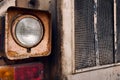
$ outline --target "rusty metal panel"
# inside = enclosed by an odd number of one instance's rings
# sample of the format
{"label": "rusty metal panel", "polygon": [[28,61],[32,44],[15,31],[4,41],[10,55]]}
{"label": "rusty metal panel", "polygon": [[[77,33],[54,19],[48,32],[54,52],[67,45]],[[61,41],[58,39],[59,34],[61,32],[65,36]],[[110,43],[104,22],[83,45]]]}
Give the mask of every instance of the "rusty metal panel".
{"label": "rusty metal panel", "polygon": [[114,34],[113,29],[114,31],[114,25],[113,27],[114,23],[113,19],[114,21],[113,12],[113,0],[98,0],[97,16],[97,25],[98,41],[98,45],[100,58],[99,56],[100,61],[99,59],[101,65],[103,65],[113,63],[114,59],[113,61],[114,49],[114,44],[113,46],[114,42]]}
{"label": "rusty metal panel", "polygon": [[95,66],[96,64],[96,60],[95,56],[96,58],[95,49],[95,42],[94,27],[94,6],[93,8],[94,4],[94,0],[75,0],[75,69],[79,69],[89,67]]}
{"label": "rusty metal panel", "polygon": [[[48,11],[43,11],[30,9],[20,8],[14,7],[10,7],[7,11],[6,19],[5,34],[5,52],[8,58],[13,60],[14,59],[20,59],[32,57],[42,56],[46,56],[50,54],[51,50],[51,16]],[[12,34],[11,31],[12,27],[13,29],[14,23],[15,23],[17,18],[21,16],[23,16],[24,15],[30,15],[37,16],[42,22],[44,29],[44,35],[42,39],[39,44],[32,48],[31,47],[31,52],[29,52],[31,53],[27,52],[27,48],[21,46],[17,44],[14,38],[13,39],[13,35],[10,34]]]}

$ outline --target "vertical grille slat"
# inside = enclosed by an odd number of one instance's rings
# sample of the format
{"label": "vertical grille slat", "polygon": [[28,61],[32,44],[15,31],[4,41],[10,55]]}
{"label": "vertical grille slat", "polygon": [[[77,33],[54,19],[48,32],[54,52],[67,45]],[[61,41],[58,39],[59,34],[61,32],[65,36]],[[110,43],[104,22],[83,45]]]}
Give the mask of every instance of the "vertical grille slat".
{"label": "vertical grille slat", "polygon": [[75,69],[79,69],[89,67],[95,66],[96,65],[96,61],[94,60],[96,60],[95,55],[96,57],[95,52],[95,46],[94,31],[94,9],[93,4],[94,6],[94,0],[75,0]]}
{"label": "vertical grille slat", "polygon": [[100,61],[99,59],[101,65],[103,65],[113,63],[113,52],[114,48],[113,50],[114,46],[113,44],[114,42],[114,32],[113,34],[114,27],[114,23],[113,8],[113,0],[98,0],[97,15],[97,24],[98,40],[98,45],[100,58],[99,56]]}

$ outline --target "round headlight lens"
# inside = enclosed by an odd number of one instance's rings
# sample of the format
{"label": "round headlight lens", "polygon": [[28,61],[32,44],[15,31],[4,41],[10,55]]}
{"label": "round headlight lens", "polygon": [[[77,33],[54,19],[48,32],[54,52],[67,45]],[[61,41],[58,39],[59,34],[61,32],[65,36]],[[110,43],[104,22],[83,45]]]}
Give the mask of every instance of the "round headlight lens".
{"label": "round headlight lens", "polygon": [[28,48],[32,47],[38,44],[42,38],[43,34],[43,27],[40,21],[36,19],[32,18],[27,17],[29,18],[24,18],[20,20],[19,21],[16,26],[15,29],[15,35],[17,40],[19,41],[20,45],[21,45]]}

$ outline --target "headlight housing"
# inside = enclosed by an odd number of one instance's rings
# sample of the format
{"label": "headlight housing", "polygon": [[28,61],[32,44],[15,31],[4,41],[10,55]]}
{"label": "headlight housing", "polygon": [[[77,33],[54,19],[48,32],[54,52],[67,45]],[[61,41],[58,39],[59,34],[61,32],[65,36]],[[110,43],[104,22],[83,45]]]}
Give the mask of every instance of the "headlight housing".
{"label": "headlight housing", "polygon": [[30,9],[15,7],[9,7],[6,13],[5,28],[5,51],[7,58],[11,60],[22,59],[33,57],[35,57],[48,56],[51,52],[51,20],[51,16],[49,12],[47,11],[38,10]]}

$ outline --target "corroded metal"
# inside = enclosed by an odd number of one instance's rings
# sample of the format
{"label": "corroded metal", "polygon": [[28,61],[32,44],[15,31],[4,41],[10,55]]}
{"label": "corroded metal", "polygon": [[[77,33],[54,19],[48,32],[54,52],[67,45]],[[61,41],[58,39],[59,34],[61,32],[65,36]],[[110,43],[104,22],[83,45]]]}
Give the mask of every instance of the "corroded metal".
{"label": "corroded metal", "polygon": [[[49,13],[50,12],[37,10],[27,9],[20,8],[14,7],[12,7],[8,9],[7,12],[6,19],[5,38],[5,51],[8,58],[12,60],[16,59],[20,59],[32,57],[44,56],[48,56],[50,54],[51,50],[51,17]],[[32,48],[31,47],[31,51],[32,52],[28,53],[26,48],[22,47],[16,43],[11,34],[12,22],[15,21],[17,16],[21,16],[19,15],[30,15],[35,16],[42,21],[44,28],[44,35],[40,43],[36,46]]]}

